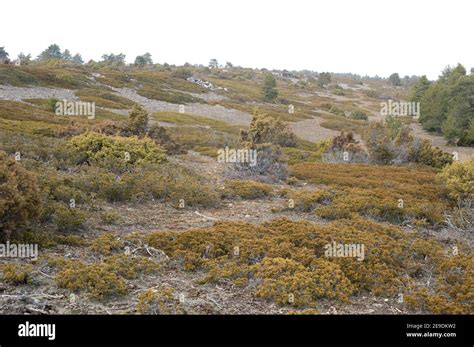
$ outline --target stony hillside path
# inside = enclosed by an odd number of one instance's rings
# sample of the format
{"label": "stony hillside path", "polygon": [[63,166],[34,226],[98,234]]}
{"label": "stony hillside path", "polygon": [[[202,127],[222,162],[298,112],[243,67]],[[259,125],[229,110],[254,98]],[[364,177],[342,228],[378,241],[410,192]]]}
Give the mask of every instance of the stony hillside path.
{"label": "stony hillside path", "polygon": [[[35,87],[17,87],[5,85],[0,85],[0,100],[7,100],[20,102],[26,99],[46,99],[52,97],[60,99],[75,100],[80,100],[74,95],[74,90],[59,88]],[[252,118],[250,114],[238,110],[226,108],[219,105],[211,105],[194,103],[184,105],[186,113],[202,116],[222,121],[232,125],[237,125],[248,126]],[[301,121],[290,123],[290,127],[298,137],[313,142],[331,138],[340,132],[325,128],[320,125],[323,119],[317,116],[310,119],[306,119]],[[139,95],[134,89],[126,88],[112,88],[116,94],[136,102],[144,107],[150,112],[170,111],[179,112],[179,105],[167,102],[150,99]],[[459,160],[464,161],[474,156],[474,147],[467,147],[451,146],[447,144],[445,139],[441,136],[429,133],[422,129],[420,124],[414,123],[410,125],[417,137],[428,139],[436,146],[449,153],[457,152]],[[371,108],[372,105],[366,100],[357,100],[361,102],[361,108],[370,112],[371,120],[380,120],[380,115]],[[107,109],[118,114],[126,115],[128,110]],[[343,100],[343,98],[330,94],[336,100]],[[324,110],[316,109],[316,112],[328,112]],[[316,97],[322,93],[313,95]],[[328,93],[323,93],[325,97]],[[360,140],[360,135],[356,137]]]}

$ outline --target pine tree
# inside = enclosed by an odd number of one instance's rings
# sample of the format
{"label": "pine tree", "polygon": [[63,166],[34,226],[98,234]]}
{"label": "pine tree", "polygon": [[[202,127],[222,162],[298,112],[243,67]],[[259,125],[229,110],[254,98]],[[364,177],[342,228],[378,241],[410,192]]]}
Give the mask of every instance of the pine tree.
{"label": "pine tree", "polygon": [[401,85],[401,81],[398,73],[394,73],[389,76],[389,82],[394,86],[399,86]]}
{"label": "pine tree", "polygon": [[79,64],[83,64],[84,62],[81,55],[77,53],[72,59],[73,62]]}
{"label": "pine tree", "polygon": [[5,51],[4,47],[0,47],[0,61],[3,61],[8,60],[9,54]]}
{"label": "pine tree", "polygon": [[266,74],[264,78],[263,89],[263,99],[270,102],[277,98],[278,94],[278,92],[276,89],[276,81],[272,74],[268,73],[269,74]]}
{"label": "pine tree", "polygon": [[420,102],[424,94],[428,89],[430,87],[430,83],[426,76],[424,75],[412,86],[410,97],[409,96],[410,101],[415,102]]}
{"label": "pine tree", "polygon": [[51,59],[61,59],[62,55],[60,47],[56,44],[52,44],[45,50],[39,55],[37,59],[40,61],[43,61]]}
{"label": "pine tree", "polygon": [[153,65],[153,62],[150,53],[146,53],[142,55],[136,57],[135,62],[134,64],[141,67],[149,65]]}

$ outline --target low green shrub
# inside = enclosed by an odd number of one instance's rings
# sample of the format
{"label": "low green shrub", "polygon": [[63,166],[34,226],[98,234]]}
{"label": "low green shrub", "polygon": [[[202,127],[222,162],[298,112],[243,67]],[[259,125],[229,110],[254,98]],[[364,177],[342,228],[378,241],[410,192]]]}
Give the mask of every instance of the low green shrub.
{"label": "low green shrub", "polygon": [[230,180],[226,182],[225,187],[226,189],[225,194],[229,196],[238,196],[244,199],[248,200],[261,198],[269,196],[272,192],[272,186],[270,185],[248,180]]}
{"label": "low green shrub", "polygon": [[127,138],[119,136],[112,136],[91,132],[72,137],[68,142],[68,147],[74,155],[80,156],[76,164],[84,164],[82,163],[92,164],[106,168],[111,171],[121,173],[131,169],[133,167],[153,163],[157,164],[166,161],[165,151],[150,138],[143,138],[131,137]]}
{"label": "low green shrub", "polygon": [[353,112],[352,112],[350,117],[353,119],[358,120],[368,120],[368,117],[366,113],[362,111],[355,111]]}

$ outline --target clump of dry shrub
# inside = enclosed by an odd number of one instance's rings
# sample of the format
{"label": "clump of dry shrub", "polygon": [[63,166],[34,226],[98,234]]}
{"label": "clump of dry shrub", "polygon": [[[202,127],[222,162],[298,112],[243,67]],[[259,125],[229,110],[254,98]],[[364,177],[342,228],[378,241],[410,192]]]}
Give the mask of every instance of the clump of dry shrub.
{"label": "clump of dry shrub", "polygon": [[329,146],[326,150],[324,154],[324,158],[325,162],[336,163],[348,162],[357,163],[368,163],[368,155],[364,150],[359,143],[359,141],[354,138],[354,134],[351,132],[346,132],[342,131],[339,135],[333,138]]}
{"label": "clump of dry shrub", "polygon": [[139,277],[155,273],[161,269],[160,264],[146,257],[121,254],[116,254],[105,257],[101,263],[93,263],[89,264],[76,260],[55,259],[50,261],[50,265],[57,268],[57,272],[55,278],[58,286],[72,291],[78,291],[85,290],[95,299],[102,300],[127,294],[128,290],[126,284],[126,280],[135,279]]}
{"label": "clump of dry shrub", "polygon": [[398,119],[390,116],[385,119],[385,124],[379,123],[371,123],[365,135],[365,140],[370,156],[372,162],[380,164],[399,164],[413,162],[437,168],[441,168],[452,162],[452,156],[436,147],[432,146],[429,140],[415,138],[411,133],[411,129]]}
{"label": "clump of dry shrub", "polygon": [[244,199],[248,200],[261,198],[269,196],[272,192],[272,186],[267,184],[262,183],[248,180],[228,180],[225,185],[225,196],[238,196]]}
{"label": "clump of dry shrub", "polygon": [[55,278],[58,286],[72,291],[86,290],[94,298],[101,300],[115,296],[121,296],[126,294],[127,292],[126,284],[122,278],[102,264],[86,264],[80,261],[67,261],[61,268]]}
{"label": "clump of dry shrub", "polygon": [[304,212],[312,212],[317,206],[322,205],[328,205],[332,201],[335,191],[329,189],[313,190],[301,190],[283,189],[279,191],[280,195],[288,199],[288,204],[282,210],[293,210]]}
{"label": "clump of dry shrub", "polygon": [[253,177],[258,176],[266,176],[275,180],[284,180],[287,176],[287,167],[283,157],[281,146],[292,147],[296,146],[296,137],[289,129],[286,123],[264,114],[260,114],[255,111],[250,125],[248,130],[241,130],[240,137],[240,145],[245,149],[257,151],[257,161],[256,165],[250,165],[250,163],[239,163],[233,166],[238,175],[244,175]]}
{"label": "clump of dry shrub", "polygon": [[351,218],[355,213],[381,220],[398,223],[408,220],[419,220],[434,224],[444,222],[444,212],[449,208],[449,202],[442,199],[443,188],[437,183],[435,170],[428,168],[413,168],[397,166],[380,166],[360,164],[353,164],[349,165],[318,163],[312,164],[306,163],[292,166],[291,171],[296,178],[318,184],[323,184],[329,186],[332,192],[330,203],[317,208],[316,212],[319,216],[330,219]]}
{"label": "clump of dry shrub", "polygon": [[31,221],[40,214],[41,208],[41,196],[37,185],[37,181],[35,176],[24,168],[4,151],[0,151],[0,240],[9,239],[12,233],[19,230],[19,228]]}
{"label": "clump of dry shrub", "polygon": [[284,147],[295,147],[297,143],[296,135],[290,131],[287,123],[279,119],[262,114],[255,111],[248,130],[241,130],[240,137],[243,144],[247,143],[248,146],[251,147],[256,144],[270,143]]}
{"label": "clump of dry shrub", "polygon": [[185,313],[183,308],[176,296],[174,288],[166,286],[162,286],[159,290],[153,289],[149,289],[140,294],[138,298],[138,303],[136,309],[141,314],[180,314]]}
{"label": "clump of dry shrub", "polygon": [[30,275],[32,271],[32,266],[28,264],[6,264],[2,266],[3,282],[8,283],[15,285],[27,284],[30,278]]}
{"label": "clump of dry shrub", "polygon": [[[168,231],[152,233],[144,236],[144,241],[168,254],[174,263],[188,271],[203,271],[207,273],[199,283],[231,281],[236,285],[251,290],[259,297],[273,300],[279,304],[310,308],[317,306],[318,299],[324,298],[346,302],[351,297],[368,291],[375,295],[396,300],[400,294],[411,298],[412,309],[419,309],[425,312],[466,313],[472,311],[472,270],[473,258],[466,245],[458,244],[459,256],[451,255],[448,247],[439,241],[420,239],[418,235],[405,232],[397,227],[370,221],[359,217],[348,220],[340,220],[321,225],[281,218],[258,225],[241,222],[218,222],[212,227],[176,232]],[[348,257],[326,257],[325,246],[333,241],[345,244],[362,244],[366,248],[363,261]],[[428,296],[434,300],[427,303],[418,292],[426,287]],[[434,298],[443,296],[445,305],[438,305]]]}
{"label": "clump of dry shrub", "polygon": [[121,250],[122,246],[122,242],[112,233],[104,233],[94,239],[91,245],[91,250],[102,255],[107,256],[111,254],[115,251]]}

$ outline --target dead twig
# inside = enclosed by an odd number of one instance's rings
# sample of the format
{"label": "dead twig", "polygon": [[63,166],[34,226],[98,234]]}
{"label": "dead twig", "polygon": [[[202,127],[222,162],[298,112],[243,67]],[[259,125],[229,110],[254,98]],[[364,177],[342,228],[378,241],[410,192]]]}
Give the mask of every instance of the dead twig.
{"label": "dead twig", "polygon": [[45,273],[40,270],[37,270],[38,273],[48,278],[53,279],[54,279],[54,277]]}
{"label": "dead twig", "polygon": [[219,219],[212,217],[206,216],[202,214],[197,211],[195,211],[195,214],[206,219],[211,220],[217,221]]}
{"label": "dead twig", "polygon": [[26,309],[27,310],[31,312],[39,313],[47,315],[49,313],[43,310],[39,309],[38,309],[31,307],[27,306]]}

